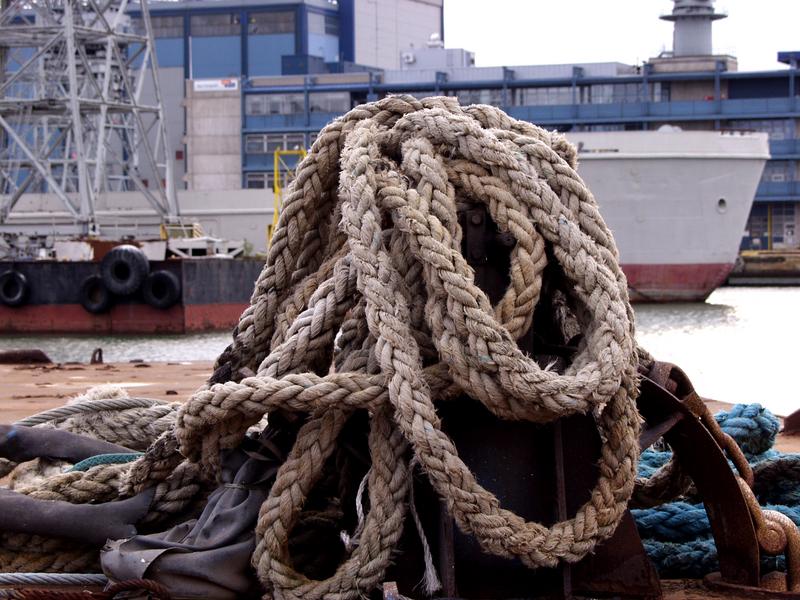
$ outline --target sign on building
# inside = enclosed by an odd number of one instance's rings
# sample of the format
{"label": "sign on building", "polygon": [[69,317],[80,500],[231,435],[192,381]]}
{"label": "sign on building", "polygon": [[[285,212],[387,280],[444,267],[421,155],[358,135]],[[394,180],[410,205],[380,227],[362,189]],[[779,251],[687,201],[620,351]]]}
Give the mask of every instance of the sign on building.
{"label": "sign on building", "polygon": [[228,78],[224,79],[209,79],[193,80],[193,91],[198,92],[225,91],[231,91],[238,90],[239,84],[239,80],[235,78]]}

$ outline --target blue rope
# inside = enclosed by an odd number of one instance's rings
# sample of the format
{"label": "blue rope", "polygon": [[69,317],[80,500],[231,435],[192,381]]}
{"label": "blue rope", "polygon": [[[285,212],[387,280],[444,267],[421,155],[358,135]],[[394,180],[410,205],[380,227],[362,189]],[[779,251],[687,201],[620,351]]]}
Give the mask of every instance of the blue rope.
{"label": "blue rope", "polygon": [[[648,509],[635,509],[631,511],[634,517],[641,537],[654,540],[671,542],[688,541],[713,535],[705,508],[700,504],[695,504],[679,501]],[[800,526],[800,507],[793,507],[782,505],[764,505],[764,509],[777,511],[789,517],[796,525]]]}
{"label": "blue rope", "polygon": [[130,453],[116,453],[96,455],[83,460],[77,463],[70,468],[67,472],[82,471],[86,471],[95,466],[110,464],[119,464],[132,462],[144,454],[140,452],[132,452]]}
{"label": "blue rope", "polygon": [[[654,508],[631,510],[647,552],[662,577],[681,577],[698,578],[719,569],[717,555],[707,514],[702,504],[677,501]],[[759,490],[758,498],[765,508],[783,513],[800,527],[800,474],[800,455],[779,454],[773,447],[780,425],[779,420],[768,410],[757,404],[740,404],[714,416],[723,431],[732,437],[742,449],[751,464],[761,467],[777,466],[780,460],[783,467],[794,466],[793,475],[771,481],[769,487]],[[638,473],[640,477],[649,477],[672,457],[672,452],[649,449],[641,454]],[[786,570],[783,557],[765,557],[761,558],[763,571]]]}
{"label": "blue rope", "polygon": [[[678,543],[649,540],[644,541],[645,551],[654,563],[659,573],[662,578],[685,578],[698,579],[708,574],[719,570],[718,556],[713,538],[707,538]],[[783,556],[761,556],[761,569],[763,573],[774,571],[785,571],[785,560]]]}
{"label": "blue rope", "polygon": [[779,420],[768,410],[756,403],[747,405],[743,404],[734,405],[728,412],[721,412],[715,415],[715,419],[719,424],[724,432],[731,436],[737,443],[748,458],[761,454],[770,450],[774,445],[780,426]]}

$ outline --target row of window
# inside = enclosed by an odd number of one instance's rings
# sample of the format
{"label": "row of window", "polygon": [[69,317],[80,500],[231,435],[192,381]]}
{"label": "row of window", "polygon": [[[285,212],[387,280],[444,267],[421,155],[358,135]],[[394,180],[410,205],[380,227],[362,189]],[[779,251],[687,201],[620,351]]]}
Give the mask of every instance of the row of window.
{"label": "row of window", "polygon": [[[274,189],[274,171],[268,171],[266,172],[250,172],[245,174],[245,187],[248,189]],[[280,172],[279,175],[282,180],[282,185],[285,189],[288,185],[291,179],[291,174],[288,172]]]}
{"label": "row of window", "polygon": [[750,130],[766,132],[771,140],[795,139],[795,123],[793,119],[753,119],[749,120],[733,120],[729,122],[730,129]]}
{"label": "row of window", "polygon": [[751,238],[748,247],[761,247],[760,238],[768,238],[771,233],[773,241],[781,245],[785,244],[794,245],[796,241],[795,237],[796,217],[795,204],[790,202],[774,203],[767,205],[760,203],[754,204],[746,226],[746,237]]}
{"label": "row of window", "polygon": [[[245,102],[245,111],[248,116],[287,114],[302,114],[304,110],[304,95],[299,93],[247,95]],[[344,113],[351,109],[352,105],[349,92],[318,92],[309,94],[309,112]]]}
{"label": "row of window", "polygon": [[[238,12],[190,16],[190,34],[197,37],[239,35],[241,31],[241,18]],[[247,27],[249,35],[264,35],[288,33],[293,34],[296,28],[294,11],[254,11],[247,14]],[[155,38],[179,38],[184,36],[184,16],[151,16],[151,27]],[[334,16],[324,16],[309,12],[309,27],[314,23],[316,27],[318,18],[322,20],[321,27],[323,32],[333,31],[332,35],[338,35],[338,18]],[[140,33],[145,33],[140,17],[133,20],[134,30]]]}
{"label": "row of window", "polygon": [[250,172],[245,175],[245,187],[249,189],[273,189],[274,185],[274,172]]}
{"label": "row of window", "polygon": [[302,133],[276,133],[274,134],[247,134],[245,137],[245,153],[250,154],[271,154],[279,150],[297,150],[308,147],[312,141],[306,139],[306,135]]}
{"label": "row of window", "polygon": [[[476,104],[487,104],[500,106],[572,105],[574,100],[582,104],[618,103],[642,101],[642,87],[636,84],[614,84],[610,85],[579,86],[574,90],[570,87],[555,87],[508,89],[504,91],[499,89],[458,90],[438,93],[457,97],[461,105]],[[247,96],[245,109],[247,115],[302,114],[304,110],[303,93],[276,94],[252,95]],[[352,108],[349,92],[310,92],[309,97],[309,112],[343,113]],[[657,84],[651,87],[651,101],[665,101],[666,90]],[[436,94],[435,89],[413,92],[414,97],[422,98]]]}
{"label": "row of window", "polygon": [[795,165],[794,161],[771,161],[766,163],[762,176],[762,181],[767,182],[786,182],[795,180]]}
{"label": "row of window", "polygon": [[316,13],[308,13],[308,25],[309,33],[314,34],[320,34],[338,36],[339,34],[339,21],[338,17],[330,15],[324,15]]}

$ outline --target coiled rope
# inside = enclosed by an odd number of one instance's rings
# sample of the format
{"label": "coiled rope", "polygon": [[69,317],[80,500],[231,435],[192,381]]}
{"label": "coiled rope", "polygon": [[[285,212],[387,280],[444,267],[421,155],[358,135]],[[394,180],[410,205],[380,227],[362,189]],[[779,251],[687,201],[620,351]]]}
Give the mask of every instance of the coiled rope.
{"label": "coiled rope", "polygon": [[[530,567],[553,566],[560,560],[577,561],[615,530],[632,492],[638,449],[638,418],[635,407],[637,361],[625,279],[618,265],[616,247],[591,194],[575,171],[575,153],[562,137],[514,120],[495,107],[460,107],[453,98],[393,97],[355,109],[323,130],[297,172],[250,306],[241,319],[235,340],[218,361],[215,381],[231,378],[196,394],[180,411],[176,433],[183,455],[214,470],[220,449],[234,445],[264,413],[277,410],[309,415],[260,512],[253,563],[263,584],[279,598],[355,597],[379,584],[402,529],[408,493],[408,446],[461,529],[474,536],[487,553],[517,558]],[[498,500],[478,483],[441,427],[434,402],[452,396],[455,389],[463,390],[501,418],[548,422],[571,414],[595,411],[603,442],[597,486],[575,517],[549,527],[526,521],[500,506]],[[292,567],[287,540],[348,416],[356,409],[370,410],[369,507],[358,546],[330,579],[312,581]],[[583,335],[582,347],[563,375],[543,368],[519,350],[515,340],[529,330],[548,261],[546,246],[565,277],[562,292]],[[510,285],[495,308],[474,281],[474,273],[461,254],[458,203],[483,204],[500,231],[517,240],[511,254]]]}
{"label": "coiled rope", "polygon": [[[633,491],[638,453],[637,362],[632,312],[614,241],[589,190],[576,172],[576,150],[561,136],[512,119],[494,106],[461,107],[455,99],[397,96],[360,106],[321,130],[308,156],[299,165],[251,301],[234,333],[234,341],[219,358],[209,386],[196,393],[179,411],[175,430],[168,430],[131,465],[106,465],[70,474],[88,482],[104,469],[119,473],[119,495],[126,496],[153,485],[166,486],[185,505],[198,494],[183,487],[218,472],[220,450],[238,445],[249,427],[274,410],[303,423],[259,515],[253,564],[264,587],[277,598],[357,598],[380,584],[403,528],[409,496],[409,461],[416,460],[460,528],[475,537],[486,553],[518,558],[531,568],[578,561],[615,531]],[[577,413],[593,413],[603,441],[596,487],[574,517],[549,527],[525,520],[500,506],[498,499],[478,483],[441,427],[435,404],[465,392],[500,418],[545,423]],[[311,491],[321,479],[347,420],[357,411],[367,411],[369,418],[368,506],[357,544],[328,579],[311,579],[294,568],[288,541]],[[510,255],[509,286],[495,306],[475,283],[473,271],[462,254],[459,205],[484,206],[500,232],[516,241]],[[563,373],[541,367],[515,343],[530,329],[536,307],[550,311],[564,343],[580,332],[580,347]],[[559,274],[543,297],[544,271],[548,265]]]}

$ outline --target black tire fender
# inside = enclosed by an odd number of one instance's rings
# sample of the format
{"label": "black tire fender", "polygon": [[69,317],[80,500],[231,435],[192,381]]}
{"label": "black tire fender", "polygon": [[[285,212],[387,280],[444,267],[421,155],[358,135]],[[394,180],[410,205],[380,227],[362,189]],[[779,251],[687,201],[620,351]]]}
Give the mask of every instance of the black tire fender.
{"label": "black tire fender", "polygon": [[177,276],[170,271],[162,270],[156,270],[148,275],[142,287],[142,294],[146,303],[154,307],[162,309],[166,309],[174,305],[180,300],[181,292],[181,285]]}
{"label": "black tire fender", "polygon": [[113,304],[114,299],[112,294],[106,286],[102,277],[98,275],[91,275],[85,279],[81,284],[79,292],[79,300],[84,309],[93,314],[99,314],[107,312]]}
{"label": "black tire fender", "polygon": [[0,303],[14,307],[20,306],[26,303],[30,292],[30,288],[26,276],[18,271],[8,270],[0,275]]}
{"label": "black tire fender", "polygon": [[149,271],[149,265],[146,255],[137,247],[130,245],[120,245],[109,251],[102,260],[101,267],[102,279],[109,291],[119,296],[129,296],[139,289],[147,276]]}

